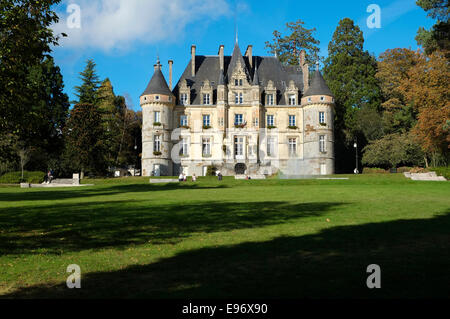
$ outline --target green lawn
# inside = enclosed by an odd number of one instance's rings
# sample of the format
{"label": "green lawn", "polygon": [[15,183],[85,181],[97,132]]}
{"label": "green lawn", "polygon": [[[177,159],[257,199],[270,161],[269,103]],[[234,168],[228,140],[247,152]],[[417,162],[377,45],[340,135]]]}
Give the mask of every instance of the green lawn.
{"label": "green lawn", "polygon": [[[139,297],[162,298],[222,298],[233,297],[312,298],[329,297],[385,298],[450,297],[450,184],[445,182],[415,182],[398,175],[349,176],[351,180],[291,180],[237,181],[227,178],[222,182],[207,177],[196,183],[150,185],[146,177],[114,180],[87,180],[93,187],[70,189],[23,189],[11,187],[0,187],[0,297],[56,298]],[[366,269],[369,264],[379,264],[382,271],[382,289],[371,290],[366,287]],[[79,264],[82,272],[82,289],[66,289],[66,267],[71,264]]]}

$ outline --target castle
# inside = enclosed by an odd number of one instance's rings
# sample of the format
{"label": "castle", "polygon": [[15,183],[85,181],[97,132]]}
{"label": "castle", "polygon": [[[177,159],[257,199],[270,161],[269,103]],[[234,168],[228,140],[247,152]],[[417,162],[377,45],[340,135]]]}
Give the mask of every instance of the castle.
{"label": "castle", "polygon": [[253,56],[251,44],[243,56],[236,41],[232,56],[224,56],[224,45],[220,46],[218,54],[209,56],[197,55],[195,44],[191,48],[191,59],[177,84],[172,88],[172,73],[173,61],[169,60],[169,86],[163,76],[159,59],[154,67],[154,73],[140,100],[143,116],[142,136],[143,140],[142,167],[142,176],[172,176],[180,174],[205,176],[208,166],[215,166],[225,175],[270,175],[279,172],[288,175],[326,175],[334,173],[334,98],[318,68],[309,82],[309,67],[305,59],[305,52],[301,50],[298,66],[285,66],[274,56]]}

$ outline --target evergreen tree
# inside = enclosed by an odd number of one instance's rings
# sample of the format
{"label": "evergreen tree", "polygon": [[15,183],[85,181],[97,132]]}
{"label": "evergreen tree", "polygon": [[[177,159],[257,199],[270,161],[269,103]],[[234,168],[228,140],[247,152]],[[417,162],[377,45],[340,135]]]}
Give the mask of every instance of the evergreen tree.
{"label": "evergreen tree", "polygon": [[315,38],[313,34],[316,30],[315,28],[309,29],[303,27],[304,23],[301,19],[296,21],[287,23],[286,26],[289,34],[284,36],[280,32],[275,30],[273,33],[274,38],[273,38],[272,42],[266,42],[266,48],[269,49],[269,53],[276,54],[278,58],[282,63],[290,65],[299,65],[299,55],[301,50],[306,50],[306,61],[312,68],[319,59],[319,47],[320,41]]}
{"label": "evergreen tree", "polygon": [[70,166],[72,170],[76,170],[80,171],[83,177],[85,172],[97,175],[104,175],[106,168],[106,164],[104,158],[104,131],[102,125],[101,113],[97,107],[91,104],[76,104],[72,110],[64,132],[65,133],[66,145],[64,157],[66,162],[66,166]]}
{"label": "evergreen tree", "polygon": [[[430,54],[437,50],[450,51],[450,25],[448,20],[450,11],[449,2],[448,0],[419,0],[415,2],[427,12],[429,17],[438,21],[436,23],[429,31],[422,27],[417,32],[416,40],[425,50],[426,54]],[[448,57],[448,51],[447,53],[447,59]]]}
{"label": "evergreen tree", "polygon": [[100,83],[99,78],[97,74],[95,69],[96,65],[92,58],[86,61],[86,66],[83,72],[80,73],[80,78],[82,82],[81,86],[75,86],[76,95],[79,99],[78,103],[86,104],[85,103],[91,104],[97,106],[99,101],[98,100],[98,90]]}
{"label": "evergreen tree", "polygon": [[[360,147],[364,146],[365,141],[375,138],[380,134],[371,134],[378,131],[379,123],[373,121],[373,117],[365,115],[369,113],[376,114],[379,110],[381,99],[380,91],[376,77],[377,63],[375,58],[363,49],[364,41],[363,34],[359,27],[350,19],[346,18],[340,21],[328,48],[328,57],[325,61],[324,77],[335,97],[336,110],[335,127],[335,140],[336,168],[337,172],[353,171],[350,156],[353,156],[353,141],[358,139]],[[362,108],[365,114],[358,114]],[[370,120],[365,123],[360,122],[366,119]]]}

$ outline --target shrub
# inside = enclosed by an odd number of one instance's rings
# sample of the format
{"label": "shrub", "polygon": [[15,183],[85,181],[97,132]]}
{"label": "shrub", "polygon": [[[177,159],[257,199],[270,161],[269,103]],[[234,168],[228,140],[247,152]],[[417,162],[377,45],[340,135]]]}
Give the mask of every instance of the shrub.
{"label": "shrub", "polygon": [[153,126],[160,126],[163,125],[159,122],[155,122],[154,121]]}
{"label": "shrub", "polygon": [[409,172],[414,168],[410,167],[400,167],[398,168],[397,169],[397,173],[402,173]]}
{"label": "shrub", "polygon": [[374,168],[364,167],[363,170],[363,174],[386,174],[390,172],[382,168]]}
{"label": "shrub", "polygon": [[209,176],[216,176],[216,174],[217,168],[215,166],[211,165],[207,167],[207,170],[206,175]]}
{"label": "shrub", "polygon": [[450,167],[433,167],[428,169],[431,171],[435,171],[438,176],[444,176],[448,181],[450,178]]}
{"label": "shrub", "polygon": [[156,156],[160,156],[163,154],[161,153],[163,152],[155,151],[152,153]]}
{"label": "shrub", "polygon": [[13,184],[26,183],[39,184],[43,182],[44,180],[45,173],[41,172],[32,172],[24,171],[24,177],[22,180],[22,173],[20,172],[10,172],[5,174],[0,177],[0,184]]}

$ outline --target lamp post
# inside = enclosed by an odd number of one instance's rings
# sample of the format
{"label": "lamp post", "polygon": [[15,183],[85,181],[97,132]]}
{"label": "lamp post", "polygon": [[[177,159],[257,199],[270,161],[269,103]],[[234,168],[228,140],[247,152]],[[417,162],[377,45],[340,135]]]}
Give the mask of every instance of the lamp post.
{"label": "lamp post", "polygon": [[[136,176],[136,169],[137,161],[136,159],[137,157],[135,153],[136,158],[135,159],[134,172],[134,176]],[[136,138],[135,139],[135,144],[134,148],[135,152],[137,151],[137,147]]]}
{"label": "lamp post", "polygon": [[354,144],[355,151],[356,163],[356,167],[354,172],[355,174],[359,174],[358,165],[359,167],[358,162],[358,150],[357,139],[356,142]]}

